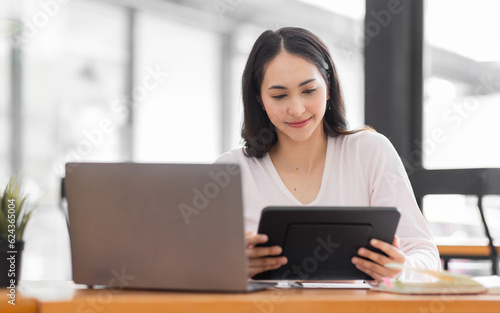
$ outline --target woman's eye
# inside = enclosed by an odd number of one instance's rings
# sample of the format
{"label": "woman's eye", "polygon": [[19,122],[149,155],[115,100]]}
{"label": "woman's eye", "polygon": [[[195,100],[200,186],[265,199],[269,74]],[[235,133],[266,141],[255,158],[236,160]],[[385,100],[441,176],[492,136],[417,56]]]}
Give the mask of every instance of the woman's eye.
{"label": "woman's eye", "polygon": [[312,93],[316,91],[316,89],[308,89],[303,92],[307,94],[308,94]]}
{"label": "woman's eye", "polygon": [[287,95],[275,95],[277,96],[273,96],[271,97],[278,100],[283,98]]}

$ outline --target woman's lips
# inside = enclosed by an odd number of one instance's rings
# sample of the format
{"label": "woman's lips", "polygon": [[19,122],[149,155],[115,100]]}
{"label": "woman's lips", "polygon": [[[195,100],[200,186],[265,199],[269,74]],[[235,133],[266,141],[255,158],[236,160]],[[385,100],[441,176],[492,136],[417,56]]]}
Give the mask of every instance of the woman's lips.
{"label": "woman's lips", "polygon": [[295,122],[286,122],[286,124],[294,128],[301,128],[306,126],[312,118],[311,116],[310,118],[303,120]]}

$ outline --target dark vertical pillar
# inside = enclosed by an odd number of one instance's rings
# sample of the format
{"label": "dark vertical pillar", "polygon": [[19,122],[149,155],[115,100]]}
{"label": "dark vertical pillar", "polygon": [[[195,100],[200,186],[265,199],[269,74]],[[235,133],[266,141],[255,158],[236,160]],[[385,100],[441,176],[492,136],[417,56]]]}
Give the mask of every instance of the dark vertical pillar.
{"label": "dark vertical pillar", "polygon": [[365,123],[372,126],[379,132],[388,137],[396,148],[409,172],[422,166],[422,101],[423,71],[422,67],[423,35],[423,0],[366,0],[365,35]]}

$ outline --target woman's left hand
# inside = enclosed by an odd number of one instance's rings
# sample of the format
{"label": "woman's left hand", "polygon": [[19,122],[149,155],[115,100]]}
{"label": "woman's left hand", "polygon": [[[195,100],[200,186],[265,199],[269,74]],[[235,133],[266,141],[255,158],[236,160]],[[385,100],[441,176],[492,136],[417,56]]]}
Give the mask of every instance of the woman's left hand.
{"label": "woman's left hand", "polygon": [[369,242],[373,247],[377,248],[387,254],[387,256],[362,248],[358,249],[358,254],[364,258],[356,257],[352,257],[352,263],[360,270],[366,273],[379,282],[385,277],[393,278],[400,274],[403,271],[399,269],[391,269],[384,266],[385,264],[394,263],[404,264],[406,259],[405,255],[400,250],[399,238],[395,235],[393,245],[380,240],[373,239]]}

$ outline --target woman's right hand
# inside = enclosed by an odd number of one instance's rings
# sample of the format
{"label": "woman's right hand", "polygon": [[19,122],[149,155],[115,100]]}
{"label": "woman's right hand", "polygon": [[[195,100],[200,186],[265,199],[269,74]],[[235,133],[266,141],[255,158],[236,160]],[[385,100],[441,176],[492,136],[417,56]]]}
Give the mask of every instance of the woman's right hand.
{"label": "woman's right hand", "polygon": [[268,241],[267,235],[263,234],[255,234],[251,231],[246,233],[247,253],[249,260],[249,276],[250,278],[259,273],[270,270],[278,268],[287,263],[287,257],[274,257],[282,253],[282,249],[280,246],[264,247],[255,247],[255,245],[264,243]]}

